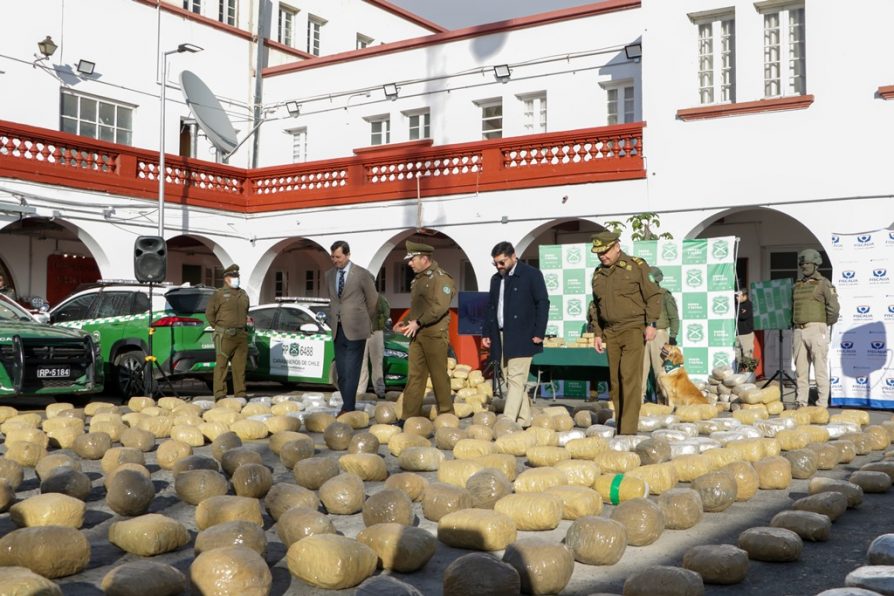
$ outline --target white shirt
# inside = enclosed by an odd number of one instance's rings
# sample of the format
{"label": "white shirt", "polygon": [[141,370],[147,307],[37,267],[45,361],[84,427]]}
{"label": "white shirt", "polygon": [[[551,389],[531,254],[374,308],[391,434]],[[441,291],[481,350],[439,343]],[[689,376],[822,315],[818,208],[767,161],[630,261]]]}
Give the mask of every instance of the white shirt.
{"label": "white shirt", "polygon": [[513,275],[518,262],[517,262],[509,272],[507,276],[503,276],[500,283],[500,290],[497,311],[497,316],[498,328],[502,331],[504,324],[504,299],[506,279],[509,276]]}

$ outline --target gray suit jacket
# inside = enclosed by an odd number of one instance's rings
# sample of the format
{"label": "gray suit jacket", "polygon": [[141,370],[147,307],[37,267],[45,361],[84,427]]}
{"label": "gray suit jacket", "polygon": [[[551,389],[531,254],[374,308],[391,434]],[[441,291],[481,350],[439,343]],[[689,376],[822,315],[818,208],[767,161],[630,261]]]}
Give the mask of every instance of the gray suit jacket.
{"label": "gray suit jacket", "polygon": [[337,331],[337,326],[340,322],[346,337],[350,340],[367,339],[371,334],[371,320],[376,314],[378,295],[373,278],[369,271],[352,262],[345,284],[341,298],[337,295],[337,285],[338,271],[335,267],[326,272],[326,286],[330,299],[330,314],[331,318],[328,322],[334,335]]}

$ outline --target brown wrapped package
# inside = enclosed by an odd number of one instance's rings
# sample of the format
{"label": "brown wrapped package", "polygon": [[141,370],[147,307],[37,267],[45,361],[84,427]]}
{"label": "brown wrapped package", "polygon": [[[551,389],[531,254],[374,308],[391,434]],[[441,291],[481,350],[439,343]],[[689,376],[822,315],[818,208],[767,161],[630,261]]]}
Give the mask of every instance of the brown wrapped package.
{"label": "brown wrapped package", "polygon": [[45,526],[41,527],[25,528],[12,531],[0,538],[0,567],[14,566],[25,567],[42,576],[51,579],[73,575],[81,572],[86,568],[90,560],[91,548],[89,542],[82,532],[74,528],[58,526]]}
{"label": "brown wrapped package", "polygon": [[613,510],[610,518],[625,525],[628,544],[634,546],[644,546],[655,542],[665,529],[665,519],[660,507],[646,498],[637,498],[622,503]]}
{"label": "brown wrapped package", "polygon": [[655,495],[659,495],[675,487],[678,481],[676,468],[669,462],[668,463],[650,464],[635,468],[625,474],[628,478],[641,478],[648,486],[651,494]]}
{"label": "brown wrapped package", "polygon": [[670,444],[664,439],[659,438],[657,439],[647,439],[641,442],[635,447],[635,451],[640,457],[641,465],[660,464],[671,460],[671,453]]}
{"label": "brown wrapped package", "polygon": [[437,482],[428,485],[424,491],[422,501],[422,511],[425,518],[436,522],[449,513],[464,509],[472,508],[472,497],[468,490],[453,485]]}
{"label": "brown wrapped package", "polygon": [[250,522],[263,527],[263,520],[260,502],[253,498],[225,495],[211,497],[200,502],[196,508],[195,515],[197,529],[202,530],[218,524],[238,520]]}
{"label": "brown wrapped package", "polygon": [[454,458],[458,460],[467,460],[498,452],[497,451],[495,443],[483,440],[470,438],[466,438],[458,441],[454,447],[453,452]]}
{"label": "brown wrapped package", "polygon": [[636,453],[624,451],[623,452],[615,451],[604,451],[597,454],[594,458],[594,460],[604,474],[615,473],[623,473],[633,469],[641,465],[640,457]]}
{"label": "brown wrapped package", "polygon": [[323,435],[324,441],[329,449],[335,451],[345,451],[347,448],[353,435],[354,430],[352,426],[341,422],[334,422],[325,429]]}
{"label": "brown wrapped package", "polygon": [[211,470],[189,470],[176,475],[174,480],[175,490],[181,500],[192,505],[198,505],[202,500],[214,496],[225,495],[228,490],[228,483],[226,479],[221,473]]}
{"label": "brown wrapped package", "polygon": [[884,493],[888,491],[892,485],[890,476],[884,472],[864,470],[859,470],[852,473],[848,480],[849,482],[858,486],[862,489],[864,493]]}
{"label": "brown wrapped package", "polygon": [[516,596],[521,593],[521,581],[518,573],[514,567],[497,559],[490,555],[483,553],[470,553],[454,560],[445,570],[443,576],[443,596],[468,596],[474,594],[493,596]]}
{"label": "brown wrapped package", "polygon": [[417,502],[421,500],[425,490],[429,484],[427,479],[415,473],[404,472],[391,475],[384,483],[385,488],[395,488],[403,491],[412,501]]}
{"label": "brown wrapped package", "polygon": [[389,424],[397,420],[397,416],[395,411],[394,404],[390,403],[380,403],[375,406],[374,415],[375,422],[379,424]]}
{"label": "brown wrapped package", "polygon": [[439,482],[450,484],[460,487],[464,487],[471,476],[483,469],[482,465],[470,460],[446,460],[441,463],[437,472],[437,478]]}
{"label": "brown wrapped package", "polygon": [[808,479],[816,473],[818,464],[818,456],[817,452],[811,449],[804,448],[787,451],[782,455],[790,462],[792,478],[797,479]]}
{"label": "brown wrapped package", "polygon": [[16,490],[23,483],[24,473],[22,466],[17,462],[0,456],[0,480],[6,480],[9,484],[12,490]]}
{"label": "brown wrapped package", "polygon": [[136,463],[141,465],[145,465],[145,459],[143,453],[139,450],[131,448],[121,447],[114,447],[106,451],[102,458],[100,466],[103,473],[107,475],[120,465],[126,463]]}
{"label": "brown wrapped package", "polygon": [[323,433],[329,425],[336,422],[335,417],[330,414],[323,412],[316,412],[307,415],[304,419],[304,425],[308,432],[319,433]]}
{"label": "brown wrapped package", "polygon": [[490,426],[473,424],[467,427],[466,430],[468,434],[468,438],[471,439],[479,440],[491,443],[490,452],[494,452],[495,447],[492,445],[495,439],[495,435],[493,430]]}
{"label": "brown wrapped package", "polygon": [[890,445],[891,441],[888,432],[885,427],[878,425],[871,425],[864,428],[864,434],[868,436],[869,444],[871,451],[879,451],[887,449]]}
{"label": "brown wrapped package", "polygon": [[107,596],[141,596],[149,593],[155,596],[176,596],[186,592],[188,588],[188,583],[186,578],[179,570],[172,566],[164,563],[146,560],[137,560],[124,563],[114,568],[102,578],[101,588]]}
{"label": "brown wrapped package", "polygon": [[287,443],[294,440],[301,440],[305,438],[312,441],[312,440],[309,436],[299,432],[286,430],[287,431],[279,431],[271,434],[268,441],[268,446],[271,452],[276,455],[280,455],[283,446]]}
{"label": "brown wrapped package", "polygon": [[789,529],[769,527],[756,527],[744,531],[738,537],[738,547],[746,551],[750,559],[755,560],[773,562],[789,562],[799,560],[803,547],[803,543],[799,535]]}
{"label": "brown wrapped package", "polygon": [[412,502],[402,490],[385,488],[369,497],[364,503],[362,509],[363,522],[367,527],[379,524],[395,523],[408,526],[413,524],[414,517]]}
{"label": "brown wrapped package", "polygon": [[45,479],[57,471],[67,469],[80,471],[81,467],[80,462],[63,453],[54,453],[43,456],[35,466],[35,473],[39,479]]}
{"label": "brown wrapped package", "polygon": [[380,523],[361,530],[357,535],[357,541],[371,548],[376,554],[378,559],[377,564],[379,568],[396,571],[400,573],[412,573],[424,567],[434,554],[437,548],[437,539],[428,531],[418,528],[395,523]]}
{"label": "brown wrapped package", "polygon": [[587,516],[578,519],[572,523],[565,537],[565,545],[571,550],[576,561],[589,565],[613,565],[619,561],[625,552],[627,544],[626,529],[620,522],[595,516]]}
{"label": "brown wrapped package", "polygon": [[136,428],[129,428],[120,434],[119,441],[123,447],[137,449],[144,453],[150,451],[155,448],[156,443],[156,439],[155,435],[147,430]]}
{"label": "brown wrapped package", "polygon": [[192,447],[199,447],[203,446],[205,442],[205,438],[200,429],[196,426],[181,424],[175,424],[171,430],[171,438],[175,440],[180,441],[189,445]]}
{"label": "brown wrapped package", "polygon": [[[398,464],[403,470],[414,471],[437,471],[445,457],[444,453],[439,449],[432,447],[411,447],[402,451],[398,459]],[[448,430],[457,430],[455,429],[445,429]]]}
{"label": "brown wrapped package", "polygon": [[668,491],[659,496],[657,503],[664,517],[666,529],[677,530],[689,529],[697,524],[702,519],[704,509],[700,493],[692,488],[676,488]]}
{"label": "brown wrapped package", "polygon": [[833,491],[828,491],[809,496],[796,500],[792,505],[792,509],[800,511],[804,511],[813,512],[827,516],[833,522],[847,510],[848,504],[847,496],[842,493]]}
{"label": "brown wrapped package", "polygon": [[712,463],[706,456],[699,454],[691,454],[689,455],[682,455],[673,459],[669,462],[676,469],[678,482],[691,482],[697,478],[712,471]]}
{"label": "brown wrapped package", "polygon": [[837,440],[844,440],[852,442],[857,455],[864,455],[869,454],[872,450],[872,446],[871,437],[865,433],[861,432],[857,433],[854,432],[850,433],[846,433]]}
{"label": "brown wrapped package", "polygon": [[147,512],[151,503],[155,496],[155,489],[151,479],[136,470],[122,469],[109,478],[107,485],[107,493],[106,500],[107,504],[115,513],[125,516],[134,516],[141,515]]}
{"label": "brown wrapped package", "polygon": [[436,431],[442,428],[458,428],[460,424],[459,418],[453,414],[447,413],[443,414],[439,414],[432,423]]}
{"label": "brown wrapped package", "polygon": [[403,428],[405,433],[413,434],[428,438],[432,437],[434,433],[434,426],[431,420],[420,416],[406,418]]}
{"label": "brown wrapped package", "polygon": [[55,582],[43,577],[24,567],[0,567],[0,584],[8,594],[18,596],[62,596],[63,592]]}
{"label": "brown wrapped package", "polygon": [[857,455],[856,447],[853,441],[842,439],[838,439],[829,442],[828,444],[836,447],[839,452],[839,463],[850,463]]}
{"label": "brown wrapped package", "polygon": [[496,449],[501,453],[510,454],[514,456],[525,456],[528,449],[535,447],[537,444],[537,438],[534,434],[525,432],[516,432],[500,436],[496,439],[495,444]]}
{"label": "brown wrapped package", "polygon": [[196,537],[194,550],[196,554],[219,548],[234,546],[243,546],[251,549],[263,557],[266,553],[267,539],[263,528],[253,523],[237,520],[216,525],[201,531]]}
{"label": "brown wrapped package", "polygon": [[515,523],[510,516],[500,512],[481,509],[463,509],[444,515],[438,522],[438,539],[451,547],[478,550],[493,551],[505,549],[509,544],[515,541],[517,535]]}
{"label": "brown wrapped package", "polygon": [[81,435],[75,439],[73,449],[78,456],[87,460],[97,460],[101,459],[107,450],[111,448],[111,436],[105,432],[92,432]]}
{"label": "brown wrapped package", "polygon": [[336,529],[329,516],[309,507],[299,506],[288,509],[283,513],[277,522],[276,527],[277,535],[286,547],[290,546],[300,540],[316,534],[336,534]]}
{"label": "brown wrapped package", "polygon": [[519,494],[507,495],[495,503],[494,511],[508,515],[515,523],[517,529],[521,531],[536,531],[551,530],[557,527],[562,518],[564,507],[563,501],[559,497],[545,493],[525,493]]}
{"label": "brown wrapped package", "polygon": [[722,512],[736,501],[738,489],[736,480],[731,473],[724,471],[718,471],[706,474],[695,479],[691,484],[691,488],[699,493],[703,504],[704,512]]}
{"label": "brown wrapped package", "polygon": [[517,476],[517,466],[518,462],[514,456],[508,454],[498,453],[482,456],[472,461],[486,468],[494,468],[500,470],[510,482],[514,482]]}
{"label": "brown wrapped package", "polygon": [[700,575],[704,583],[727,585],[741,583],[745,578],[749,565],[749,560],[747,552],[735,546],[727,544],[717,544],[715,545],[701,545],[690,548],[684,555],[682,565],[686,569],[693,571]]}
{"label": "brown wrapped package", "polygon": [[533,467],[543,467],[552,466],[561,461],[567,460],[571,460],[571,455],[564,447],[550,446],[535,446],[527,449],[526,456],[529,464]]}
{"label": "brown wrapped package", "polygon": [[264,497],[273,484],[273,478],[272,473],[269,468],[261,464],[253,463],[247,463],[240,466],[235,470],[231,480],[236,495],[240,496],[260,499]]}
{"label": "brown wrapped package", "polygon": [[242,447],[242,441],[237,434],[231,431],[225,431],[216,436],[212,441],[211,445],[212,457],[218,461],[221,461],[224,453],[231,449]]}
{"label": "brown wrapped package", "polygon": [[312,439],[305,435],[304,437],[287,442],[283,444],[279,452],[280,460],[287,469],[292,470],[299,461],[313,457],[315,451],[315,447]]}
{"label": "brown wrapped package", "polygon": [[869,463],[861,466],[860,470],[865,471],[877,471],[886,473],[894,482],[894,461],[886,460]]}
{"label": "brown wrapped package", "polygon": [[616,505],[628,500],[645,497],[650,493],[649,488],[645,481],[639,478],[629,477],[623,474],[603,474],[597,478],[594,487],[600,494],[605,502],[611,504]]}
{"label": "brown wrapped package", "polygon": [[[430,447],[431,443],[427,438],[419,434],[411,433],[405,431],[396,433],[387,440],[388,449],[393,456],[398,457],[404,449],[411,447]],[[383,441],[380,435],[378,440]],[[395,429],[398,427],[390,427]]]}
{"label": "brown wrapped package", "polygon": [[174,477],[184,472],[194,470],[209,470],[217,472],[221,471],[219,463],[214,459],[206,456],[198,455],[193,455],[178,461],[174,466],[171,472]]}
{"label": "brown wrapped package", "polygon": [[221,468],[228,477],[231,477],[237,468],[242,465],[248,463],[253,463],[262,464],[262,458],[259,452],[247,447],[238,447],[227,450],[221,455]]}
{"label": "brown wrapped package", "polygon": [[313,490],[319,489],[326,481],[337,476],[340,472],[338,461],[333,457],[320,456],[301,460],[296,462],[292,470],[296,483],[300,486]]}
{"label": "brown wrapped package", "polygon": [[753,497],[757,492],[760,480],[758,474],[751,463],[744,461],[729,463],[720,470],[729,472],[735,480],[737,485],[736,498],[737,501],[745,501]]}
{"label": "brown wrapped package", "polygon": [[80,528],[83,524],[86,507],[84,501],[70,496],[58,493],[49,493],[29,497],[13,505],[10,509],[10,518],[18,527],[57,526]]}
{"label": "brown wrapped package", "polygon": [[231,546],[206,551],[196,557],[190,567],[190,577],[193,589],[199,593],[211,595],[238,594],[242,596],[265,596],[269,594],[272,583],[272,574],[264,559],[255,551],[243,546]]}
{"label": "brown wrapped package", "polygon": [[369,453],[360,453],[356,454],[347,454],[340,457],[338,461],[339,467],[342,471],[355,474],[365,481],[383,481],[387,478],[388,474],[384,459],[378,455]]}
{"label": "brown wrapped package", "polygon": [[565,473],[555,468],[549,467],[524,470],[516,479],[512,485],[516,493],[540,492],[552,486],[567,485],[567,477]]}
{"label": "brown wrapped package", "polygon": [[574,558],[571,550],[564,545],[541,539],[530,538],[519,540],[508,546],[502,560],[514,567],[519,574],[521,582],[521,591],[530,594],[558,594],[566,587],[571,577],[574,567]]}
{"label": "brown wrapped package", "polygon": [[264,498],[264,505],[268,512],[274,520],[278,520],[286,511],[294,507],[307,507],[316,510],[320,504],[318,497],[314,491],[289,483],[276,483],[270,489]]}
{"label": "brown wrapped package", "polygon": [[810,511],[793,510],[780,512],[773,517],[770,523],[771,527],[784,528],[793,531],[803,540],[814,541],[828,541],[831,531],[831,521],[828,516]]}
{"label": "brown wrapped package", "polygon": [[845,495],[848,501],[848,508],[854,508],[862,504],[863,498],[863,489],[857,485],[846,481],[816,476],[811,478],[808,484],[808,491],[810,495],[831,491],[839,492]]}
{"label": "brown wrapped package", "polygon": [[320,500],[330,514],[343,515],[351,515],[362,510],[365,496],[363,480],[355,474],[349,473],[344,473],[326,481],[320,488],[319,492]]}
{"label": "brown wrapped package", "polygon": [[316,534],[290,545],[287,555],[287,564],[290,572],[299,579],[317,587],[328,589],[346,589],[356,586],[376,571],[378,559],[375,551],[365,544],[349,538],[332,534]]}
{"label": "brown wrapped package", "polygon": [[487,509],[493,509],[494,505],[498,500],[512,492],[512,486],[510,482],[500,470],[490,468],[486,468],[471,476],[466,484],[466,488],[472,496],[472,506],[476,508]]}
{"label": "brown wrapped package", "polygon": [[435,444],[438,449],[445,450],[453,450],[456,444],[463,439],[469,438],[468,432],[464,429],[453,427],[444,426],[437,429],[435,433]]}
{"label": "brown wrapped package", "polygon": [[347,424],[356,430],[362,429],[369,426],[369,416],[365,411],[359,410],[348,412],[341,415],[337,419],[338,422]]}
{"label": "brown wrapped package", "polygon": [[753,463],[753,467],[758,474],[759,480],[759,488],[763,490],[771,490],[786,489],[790,486],[792,478],[791,469],[791,465],[785,457],[779,456],[767,457]]}
{"label": "brown wrapped package", "polygon": [[701,576],[697,573],[688,569],[670,566],[650,566],[629,576],[625,582],[623,592],[625,596],[652,596],[659,593],[669,595],[702,596],[704,592],[704,584]]}
{"label": "brown wrapped package", "polygon": [[354,433],[348,446],[348,454],[358,454],[363,453],[378,454],[380,446],[380,442],[376,436],[369,432],[363,431],[365,432]]}
{"label": "brown wrapped package", "polygon": [[598,515],[601,511],[603,507],[603,503],[601,495],[591,488],[580,486],[557,486],[549,488],[544,491],[545,494],[557,496],[561,499],[563,506],[562,518],[566,520],[575,520],[585,516]]}
{"label": "brown wrapped package", "polygon": [[185,526],[174,519],[158,514],[147,514],[127,520],[112,523],[109,529],[109,542],[126,552],[140,556],[149,557],[177,550],[187,544],[191,539]]}
{"label": "brown wrapped package", "polygon": [[568,485],[588,487],[592,487],[600,473],[599,467],[595,462],[589,461],[565,459],[556,463],[553,467],[566,475]]}
{"label": "brown wrapped package", "polygon": [[[40,491],[42,494],[53,493],[60,493],[82,501],[86,501],[92,489],[92,482],[87,474],[73,469],[64,469],[54,473],[40,483]],[[6,509],[0,507],[0,512]]]}
{"label": "brown wrapped package", "polygon": [[609,450],[609,445],[607,441],[600,437],[588,437],[579,439],[573,439],[566,444],[565,448],[571,455],[572,459],[594,460],[597,454]]}
{"label": "brown wrapped package", "polygon": [[834,469],[839,462],[840,452],[837,446],[827,443],[810,443],[807,447],[815,452],[817,456],[817,470],[827,470]]}

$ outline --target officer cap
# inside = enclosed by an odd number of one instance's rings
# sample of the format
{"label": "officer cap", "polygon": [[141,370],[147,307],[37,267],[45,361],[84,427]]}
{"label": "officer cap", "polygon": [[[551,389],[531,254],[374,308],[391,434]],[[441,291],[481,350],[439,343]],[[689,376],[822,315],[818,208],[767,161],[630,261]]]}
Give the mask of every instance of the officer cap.
{"label": "officer cap", "polygon": [[224,270],[224,277],[240,277],[239,270],[239,266],[235,264],[232,264]]}
{"label": "officer cap", "polygon": [[803,249],[798,255],[798,261],[799,265],[803,263],[813,263],[818,266],[822,266],[822,258],[818,251],[811,249]]}
{"label": "officer cap", "polygon": [[596,253],[602,253],[610,249],[619,238],[619,234],[607,230],[598,233],[592,236],[592,245],[591,252]]}
{"label": "officer cap", "polygon": [[650,269],[650,273],[652,280],[656,283],[660,283],[663,279],[663,273],[661,269],[657,267],[652,266]]}
{"label": "officer cap", "polygon": [[431,256],[434,250],[432,246],[422,243],[415,242],[407,240],[405,244],[407,253],[404,259],[408,260],[415,256],[423,255],[427,256]]}

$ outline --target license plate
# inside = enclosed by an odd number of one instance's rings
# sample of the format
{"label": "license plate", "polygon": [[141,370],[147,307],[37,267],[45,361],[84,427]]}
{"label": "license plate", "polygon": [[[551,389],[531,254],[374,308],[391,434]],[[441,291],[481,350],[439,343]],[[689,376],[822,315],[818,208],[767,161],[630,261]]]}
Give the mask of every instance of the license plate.
{"label": "license plate", "polygon": [[67,378],[71,376],[71,368],[55,367],[43,367],[36,370],[37,378]]}

